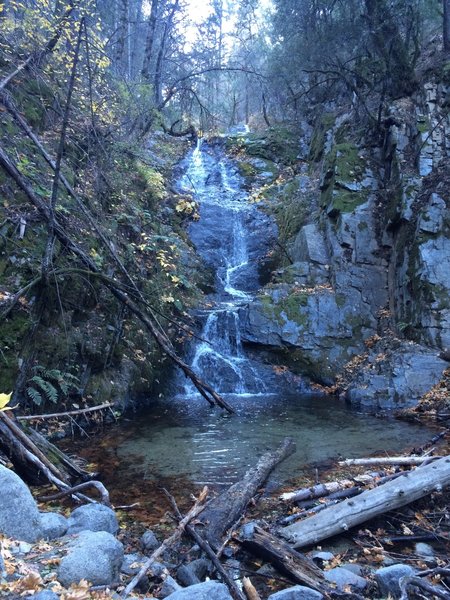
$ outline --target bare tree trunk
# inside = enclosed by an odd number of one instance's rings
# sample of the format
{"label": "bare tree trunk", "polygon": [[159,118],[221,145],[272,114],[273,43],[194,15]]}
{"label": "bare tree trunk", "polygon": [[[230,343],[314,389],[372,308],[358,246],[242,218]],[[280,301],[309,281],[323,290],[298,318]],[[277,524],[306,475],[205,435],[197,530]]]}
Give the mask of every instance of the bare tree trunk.
{"label": "bare tree trunk", "polygon": [[450,0],[443,0],[443,44],[445,52],[450,52]]}
{"label": "bare tree trunk", "polygon": [[160,104],[162,100],[162,74],[163,62],[166,49],[168,36],[173,26],[173,20],[176,12],[179,6],[179,0],[175,0],[175,1],[172,7],[164,25],[163,33],[158,54],[155,68],[154,85],[154,93],[156,106]]}
{"label": "bare tree trunk", "polygon": [[148,25],[145,50],[142,68],[141,75],[144,80],[150,81],[151,77],[150,72],[151,63],[153,55],[153,50],[157,15],[159,0],[152,0],[151,5],[151,9],[149,18]]}
{"label": "bare tree trunk", "polygon": [[129,21],[128,17],[129,5],[129,0],[117,0],[117,5],[118,34],[115,52],[115,68],[118,73],[123,73],[123,66]]}

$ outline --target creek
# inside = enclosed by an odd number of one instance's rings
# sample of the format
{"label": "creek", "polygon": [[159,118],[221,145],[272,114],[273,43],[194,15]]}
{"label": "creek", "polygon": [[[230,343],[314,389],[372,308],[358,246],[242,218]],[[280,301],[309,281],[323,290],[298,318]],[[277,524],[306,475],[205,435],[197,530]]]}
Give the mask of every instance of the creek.
{"label": "creek", "polygon": [[[276,227],[271,218],[250,202],[236,167],[226,156],[220,146],[203,143],[190,152],[184,162],[178,184],[180,191],[191,193],[200,205],[200,219],[190,225],[189,234],[206,267],[215,274],[215,291],[207,297],[204,307],[196,312],[200,332],[187,349],[186,358],[203,379],[223,395],[237,412],[231,416],[209,406],[188,381],[176,376],[171,394],[152,403],[151,408],[139,414],[136,419],[107,434],[94,448],[85,448],[83,454],[97,464],[116,502],[126,504],[154,493],[158,486],[164,485],[183,494],[205,484],[217,489],[234,482],[268,448],[275,448],[284,436],[294,437],[298,452],[279,467],[269,483],[269,490],[293,478],[300,478],[308,465],[323,463],[338,456],[353,457],[384,451],[394,453],[411,444],[419,445],[431,437],[430,432],[420,426],[358,413],[336,399],[311,394],[299,379],[282,377],[270,366],[249,356],[240,339],[239,308],[251,301],[259,286],[258,266],[270,247],[276,233]],[[148,501],[147,512],[155,503]]]}

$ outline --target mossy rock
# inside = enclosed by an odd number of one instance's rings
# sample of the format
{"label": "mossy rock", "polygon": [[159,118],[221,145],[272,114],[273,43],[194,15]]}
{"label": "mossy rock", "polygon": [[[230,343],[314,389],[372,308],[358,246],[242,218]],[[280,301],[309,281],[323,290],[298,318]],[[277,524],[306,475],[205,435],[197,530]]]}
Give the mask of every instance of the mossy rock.
{"label": "mossy rock", "polygon": [[281,164],[288,165],[294,164],[297,160],[299,149],[299,140],[300,134],[295,128],[279,125],[281,126],[272,127],[261,133],[249,133],[244,136],[226,143],[230,146],[238,148],[245,151],[248,155],[257,157]]}

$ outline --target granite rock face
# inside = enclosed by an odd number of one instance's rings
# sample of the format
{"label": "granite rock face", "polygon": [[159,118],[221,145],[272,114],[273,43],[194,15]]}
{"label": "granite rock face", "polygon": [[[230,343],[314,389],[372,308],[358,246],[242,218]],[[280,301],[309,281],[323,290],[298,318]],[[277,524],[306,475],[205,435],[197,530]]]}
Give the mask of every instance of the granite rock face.
{"label": "granite rock face", "polygon": [[[384,147],[368,149],[363,140],[354,140],[351,113],[331,118],[323,129],[312,133],[309,156],[321,170],[315,180],[312,170],[301,175],[303,184],[297,186],[298,207],[305,206],[299,227],[285,245],[285,254],[290,260],[274,271],[272,279],[249,304],[241,309],[242,338],[244,342],[269,348],[282,355],[289,367],[322,383],[333,384],[346,365],[356,357],[364,357],[361,368],[353,366],[354,376],[345,389],[345,396],[351,403],[368,407],[389,409],[412,405],[441,378],[447,364],[437,356],[450,349],[450,198],[445,183],[445,165],[450,155],[450,122],[445,116],[447,87],[436,81],[429,81],[415,98],[395,101],[391,105],[392,125],[388,126]],[[371,353],[372,340],[381,337],[392,343],[388,359]],[[411,156],[419,156],[411,169]]]}

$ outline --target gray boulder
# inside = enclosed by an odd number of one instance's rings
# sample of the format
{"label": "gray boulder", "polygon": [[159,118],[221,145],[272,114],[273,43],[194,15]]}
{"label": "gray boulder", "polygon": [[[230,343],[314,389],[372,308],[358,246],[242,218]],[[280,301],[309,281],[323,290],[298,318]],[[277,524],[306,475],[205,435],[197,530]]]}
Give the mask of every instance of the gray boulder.
{"label": "gray boulder", "polygon": [[199,583],[204,580],[210,568],[211,564],[208,560],[200,558],[182,566],[177,570],[177,579],[182,585],[188,587]]}
{"label": "gray boulder", "polygon": [[98,503],[94,503],[81,506],[74,510],[68,520],[68,527],[67,534],[74,534],[83,531],[104,531],[114,535],[118,532],[119,526],[117,518],[114,511],[110,508]]}
{"label": "gray boulder", "polygon": [[228,591],[227,587],[223,584],[212,581],[202,583],[188,587],[173,593],[166,598],[169,600],[232,600],[232,597]]}
{"label": "gray boulder", "polygon": [[321,600],[325,597],[319,592],[303,586],[298,585],[278,592],[269,596],[267,600]]}
{"label": "gray boulder", "polygon": [[144,551],[150,552],[158,548],[160,544],[152,530],[148,530],[141,536],[141,544]]}
{"label": "gray boulder", "polygon": [[42,537],[41,517],[36,503],[25,483],[13,472],[0,464],[0,533],[12,538],[33,543]]}
{"label": "gray boulder", "polygon": [[183,587],[178,584],[174,578],[169,575],[164,581],[161,587],[159,595],[162,598],[166,598],[172,595],[173,593],[184,589]]}
{"label": "gray boulder", "polygon": [[62,515],[58,513],[52,512],[47,513],[40,513],[41,517],[42,537],[46,540],[52,540],[64,536],[68,529],[68,520]]}
{"label": "gray boulder", "polygon": [[147,557],[141,554],[137,553],[133,553],[124,555],[121,567],[121,572],[127,575],[135,575],[140,569],[146,561]]}
{"label": "gray boulder", "polygon": [[111,585],[118,581],[124,553],[122,544],[109,533],[104,531],[93,532],[89,531],[84,531],[74,540],[68,544],[69,553],[61,561],[58,571],[58,579],[62,585],[67,586],[85,579],[94,585]]}
{"label": "gray boulder", "polygon": [[412,576],[415,574],[415,570],[411,566],[403,564],[397,564],[390,566],[381,568],[375,572],[375,578],[378,584],[381,594],[385,596],[389,595],[389,594],[395,598],[400,598],[401,592],[399,582],[402,577],[408,576]]}
{"label": "gray boulder", "polygon": [[343,591],[345,587],[350,587],[355,591],[359,590],[360,591],[364,589],[367,585],[367,581],[362,577],[343,567],[337,567],[323,573],[327,581],[334,583],[338,589]]}

